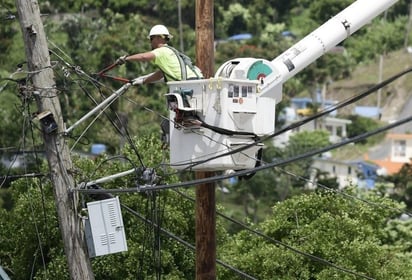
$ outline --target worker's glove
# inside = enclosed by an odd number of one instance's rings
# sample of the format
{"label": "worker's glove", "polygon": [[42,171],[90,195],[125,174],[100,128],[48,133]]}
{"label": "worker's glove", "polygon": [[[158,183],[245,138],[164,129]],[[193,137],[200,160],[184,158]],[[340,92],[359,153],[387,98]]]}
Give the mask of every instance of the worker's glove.
{"label": "worker's glove", "polygon": [[126,61],[127,55],[124,55],[120,57],[116,60],[116,64],[118,65],[121,65],[125,63]]}
{"label": "worker's glove", "polygon": [[140,77],[133,79],[132,82],[133,85],[140,85],[144,83],[145,78],[143,77]]}

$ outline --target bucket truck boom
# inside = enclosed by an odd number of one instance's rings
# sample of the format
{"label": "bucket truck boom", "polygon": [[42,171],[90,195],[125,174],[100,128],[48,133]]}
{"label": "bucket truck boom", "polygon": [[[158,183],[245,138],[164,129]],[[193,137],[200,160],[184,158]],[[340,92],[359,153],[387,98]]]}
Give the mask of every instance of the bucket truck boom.
{"label": "bucket truck boom", "polygon": [[282,84],[294,76],[300,71],[330,50],[376,17],[397,2],[399,0],[376,0],[372,2],[367,0],[361,0],[355,2],[342,11],[305,37],[296,44],[271,61],[274,70],[272,74],[265,79],[265,84],[262,88],[262,95],[269,91],[279,83]]}
{"label": "bucket truck boom", "polygon": [[[271,61],[259,58],[238,58],[228,61],[221,65],[212,79],[172,82],[168,82],[169,92],[166,96],[170,110],[169,138],[170,142],[170,164],[176,169],[189,168],[193,170],[224,170],[231,169],[236,170],[253,168],[259,161],[263,144],[256,141],[259,137],[273,134],[275,129],[275,108],[282,98],[282,87],[284,83],[310,64],[397,2],[397,0],[358,0],[332,18],[280,55]],[[241,152],[231,153],[234,149],[248,145],[248,148]]]}

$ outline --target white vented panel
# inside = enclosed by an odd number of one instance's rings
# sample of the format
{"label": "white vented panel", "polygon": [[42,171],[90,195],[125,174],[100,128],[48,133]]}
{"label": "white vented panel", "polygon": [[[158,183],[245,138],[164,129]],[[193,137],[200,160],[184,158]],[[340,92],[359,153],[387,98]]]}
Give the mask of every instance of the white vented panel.
{"label": "white vented panel", "polygon": [[[120,252],[127,251],[127,246],[123,222],[121,213],[120,204],[118,197],[87,203],[87,205],[89,216],[89,225],[86,226],[86,235],[92,238],[92,244],[88,241],[89,253],[90,257],[98,256]],[[91,232],[87,235],[87,231]]]}

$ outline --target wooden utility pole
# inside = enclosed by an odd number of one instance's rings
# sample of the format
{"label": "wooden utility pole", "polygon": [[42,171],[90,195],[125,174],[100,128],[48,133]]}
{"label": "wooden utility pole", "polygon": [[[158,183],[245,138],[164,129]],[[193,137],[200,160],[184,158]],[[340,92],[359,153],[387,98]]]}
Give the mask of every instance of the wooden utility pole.
{"label": "wooden utility pole", "polygon": [[43,128],[43,134],[45,149],[49,167],[51,180],[53,185],[57,211],[70,275],[71,279],[88,280],[94,278],[85,243],[81,219],[77,214],[78,198],[76,193],[71,193],[69,189],[74,187],[74,181],[71,175],[72,165],[68,147],[61,133],[64,127],[60,104],[57,95],[53,72],[50,61],[48,48],[37,0],[15,0],[24,41],[28,68],[33,86],[32,94],[35,96],[39,112],[39,118]]}
{"label": "wooden utility pole", "polygon": [[[215,189],[214,183],[207,183],[196,186],[196,280],[209,280],[216,279],[216,212]],[[196,64],[201,68],[205,78],[209,78],[214,76],[214,31],[213,0],[196,0]],[[213,172],[203,172],[199,171],[195,173],[197,179],[205,178],[213,176]]]}
{"label": "wooden utility pole", "polygon": [[214,4],[213,0],[196,0],[196,65],[200,67],[206,79],[214,76],[215,71],[214,66],[214,19],[213,8]]}

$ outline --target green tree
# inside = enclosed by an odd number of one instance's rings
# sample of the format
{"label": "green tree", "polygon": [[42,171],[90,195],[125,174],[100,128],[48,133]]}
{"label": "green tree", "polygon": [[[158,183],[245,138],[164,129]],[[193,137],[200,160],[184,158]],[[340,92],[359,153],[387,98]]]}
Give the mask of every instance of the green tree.
{"label": "green tree", "polygon": [[[160,274],[167,279],[194,279],[194,252],[163,233],[156,227],[144,222],[143,219],[151,220],[176,236],[194,245],[194,231],[195,225],[194,204],[175,191],[166,190],[157,192],[146,192],[121,195],[120,201],[125,207],[122,211],[128,246],[127,252],[98,257],[92,260],[93,271],[97,279],[150,279]],[[0,240],[2,240],[2,249],[0,253],[0,262],[12,279],[69,279],[56,214],[51,185],[46,180],[25,180],[13,181],[11,188],[14,204],[12,210],[0,209]],[[138,167],[140,160],[148,167],[155,167],[158,178],[153,182],[163,184],[177,182],[176,175],[170,175],[170,170],[157,167],[162,165],[163,157],[161,144],[157,137],[153,135],[139,138],[135,143],[136,147],[127,146],[124,151],[124,157],[111,158],[104,156],[95,159],[73,158],[77,170],[81,170],[76,176],[76,182],[83,182],[124,171],[127,168]],[[133,176],[119,178],[101,187],[107,188],[134,188],[138,184],[149,183],[141,178],[141,168],[137,168],[137,174]],[[95,195],[81,195],[82,205],[78,205],[79,209],[85,208],[87,202],[102,198]],[[218,225],[219,243],[224,242],[225,234],[222,227]],[[141,215],[139,218],[126,209],[131,209]],[[187,190],[186,195],[194,196],[194,191]]]}
{"label": "green tree", "polygon": [[[281,154],[281,159],[285,159],[302,155],[306,153],[320,148],[325,147],[329,144],[329,135],[327,131],[321,130],[317,130],[315,131],[305,131],[294,134],[289,139],[288,145],[284,149]],[[304,178],[309,178],[310,167],[311,167],[313,161],[311,157],[303,159],[300,159],[286,166],[285,169],[291,172],[297,176],[300,176]],[[303,186],[304,182],[298,177],[292,179],[291,183],[293,187]]]}
{"label": "green tree", "polygon": [[401,202],[405,203],[408,210],[412,209],[412,165],[406,162],[399,171],[395,174],[384,177],[384,180],[387,182],[393,183],[394,186],[390,196],[394,199]]}
{"label": "green tree", "polygon": [[[168,1],[163,2],[137,1],[87,1],[57,1],[40,2],[42,11],[49,14],[44,20],[54,67],[67,124],[72,123],[91,109],[94,105],[90,98],[98,100],[111,93],[110,89],[96,88],[96,84],[81,75],[75,75],[62,59],[66,60],[74,67],[79,67],[87,73],[95,73],[112,62],[120,55],[149,49],[149,44],[145,38],[149,28],[161,18],[170,28],[172,33],[177,35],[177,3]],[[346,2],[317,0],[319,1],[290,1],[286,3],[271,1],[263,3],[243,1],[233,4],[223,1],[215,1],[216,22],[216,37],[223,37],[240,32],[251,32],[255,37],[246,44],[229,44],[218,49],[216,53],[216,67],[229,59],[236,57],[252,57],[273,59],[297,41],[322,23],[323,17],[328,17],[342,7]],[[393,14],[384,22],[375,21],[374,27],[363,28],[364,32],[354,39],[354,43],[345,42],[345,55],[325,55],[284,85],[284,95],[293,96],[329,79],[338,79],[347,77],[353,67],[361,61],[372,58],[377,51],[397,49],[403,45],[405,20]],[[158,131],[159,114],[147,113],[146,107],[167,114],[164,104],[163,93],[167,92],[167,88],[156,85],[130,90],[126,97],[132,97],[133,103],[124,101],[113,104],[111,116],[115,119],[114,114],[118,113],[128,117],[129,129],[134,134]],[[4,22],[0,29],[1,46],[4,51],[0,53],[0,58],[3,68],[0,72],[2,78],[6,77],[15,70],[17,64],[24,62],[23,44],[19,30],[18,20]],[[193,12],[194,1],[182,1],[185,50],[191,57],[195,56],[194,44],[195,40]],[[116,131],[110,131],[102,137],[103,128],[109,126],[109,121],[103,115],[84,137],[90,142],[100,142],[104,140],[116,150],[120,146]],[[131,78],[152,70],[150,65],[136,63],[120,67],[112,73]],[[1,15],[16,14],[12,1],[7,0],[1,8]],[[292,30],[297,36],[296,40],[283,38],[280,33],[285,30]],[[106,79],[101,82],[113,88],[118,88],[120,84]],[[397,8],[390,12],[403,15],[406,13]],[[80,132],[86,127],[79,127]],[[82,149],[87,150],[87,144]]]}
{"label": "green tree", "polygon": [[[312,158],[298,160],[283,166],[265,170],[257,173],[253,173],[248,176],[239,178],[238,182],[230,187],[234,193],[232,196],[234,203],[242,205],[244,213],[240,216],[246,217],[255,223],[261,221],[269,211],[268,205],[272,205],[277,201],[283,201],[294,195],[305,191],[304,186],[307,182],[301,178],[309,178],[310,169],[312,164]],[[269,141],[266,146],[263,152],[263,164],[267,162],[273,162],[285,160],[325,146],[329,143],[328,137],[328,133],[324,131],[318,131],[310,132],[306,131],[297,133],[290,137],[289,142],[284,148],[274,147]]]}
{"label": "green tree", "polygon": [[344,45],[351,50],[350,54],[356,62],[361,60],[366,61],[376,58],[378,55],[387,53],[391,50],[402,48],[402,45],[404,41],[405,31],[406,33],[405,27],[407,24],[407,17],[401,16],[393,20],[393,21],[390,25],[385,19],[375,19],[372,24],[369,25],[362,29],[351,37]]}
{"label": "green tree", "polygon": [[[361,116],[357,115],[352,115],[348,117],[350,118],[348,119],[352,121],[347,127],[347,132],[348,138],[352,138],[362,134],[373,130],[378,128],[379,126],[379,122],[371,118]],[[372,137],[360,140],[359,143],[364,144],[368,143],[370,144],[377,143],[379,139],[380,140],[381,140],[383,136],[381,135],[377,135]]]}
{"label": "green tree", "polygon": [[[348,269],[361,275],[366,275],[375,279],[407,279],[412,276],[412,265],[408,255],[396,246],[382,244],[386,224],[398,211],[392,209],[400,207],[390,200],[374,195],[369,195],[368,200],[382,206],[380,207],[334,193],[324,192],[319,192],[295,196],[274,206],[272,216],[255,228],[271,238],[284,244],[280,245],[246,231],[241,231],[230,240],[219,252],[219,257],[258,279],[354,279],[353,276],[284,247],[290,246],[297,250],[326,260],[340,267]],[[237,279],[228,273],[222,271],[220,276],[226,279]],[[355,196],[355,191],[347,190],[346,195]]]}
{"label": "green tree", "polygon": [[308,7],[310,14],[311,18],[316,21],[321,23],[325,22],[335,15],[337,14],[348,6],[354,1],[350,0],[338,1],[336,0],[323,0],[319,1],[311,1],[309,7]]}
{"label": "green tree", "polygon": [[[0,147],[14,147],[15,150],[18,150],[18,143],[24,133],[25,128],[20,125],[25,122],[24,117],[26,113],[20,101],[15,94],[14,94],[7,91],[0,94],[0,118],[2,121],[2,125],[0,125],[0,132],[2,136],[0,139]],[[15,88],[15,83],[10,83],[14,85]]]}

